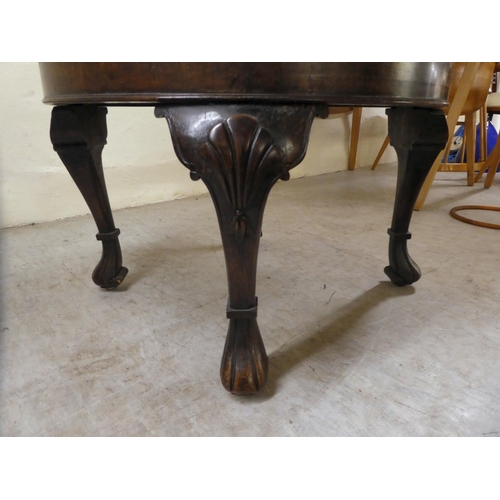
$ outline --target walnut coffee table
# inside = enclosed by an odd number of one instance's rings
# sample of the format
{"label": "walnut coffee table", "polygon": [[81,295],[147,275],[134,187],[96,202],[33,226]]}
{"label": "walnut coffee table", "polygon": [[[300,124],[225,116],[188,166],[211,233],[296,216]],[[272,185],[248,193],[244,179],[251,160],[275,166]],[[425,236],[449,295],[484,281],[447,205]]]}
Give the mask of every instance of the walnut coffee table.
{"label": "walnut coffee table", "polygon": [[98,228],[97,238],[103,245],[102,257],[93,273],[93,281],[102,288],[113,289],[123,281],[128,271],[123,267],[119,239],[120,230],[115,227],[106,189],[101,158],[107,135],[106,120],[107,106],[154,106],[155,117],[166,117],[178,159],[189,169],[191,179],[203,181],[207,186],[216,208],[225,254],[229,294],[227,308],[229,327],[220,369],[223,386],[234,394],[253,394],[265,384],[268,368],[268,360],[257,322],[256,272],[258,251],[264,207],[271,188],[279,179],[287,180],[291,169],[300,163],[306,152],[313,117],[327,117],[329,106],[388,107],[389,135],[398,157],[398,176],[392,224],[389,230],[389,264],[384,271],[394,284],[402,286],[418,281],[422,273],[408,254],[409,224],[418,193],[433,162],[446,143],[448,132],[442,108],[446,107],[451,63],[40,63],[45,103],[53,105],[50,135],[53,146],[86,200]]}

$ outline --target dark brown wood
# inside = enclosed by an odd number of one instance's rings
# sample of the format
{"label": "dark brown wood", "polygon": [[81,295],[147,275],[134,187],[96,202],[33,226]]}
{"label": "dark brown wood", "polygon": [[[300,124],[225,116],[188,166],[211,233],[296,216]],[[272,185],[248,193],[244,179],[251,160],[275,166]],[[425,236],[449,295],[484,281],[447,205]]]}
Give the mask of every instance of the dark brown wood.
{"label": "dark brown wood", "polygon": [[310,128],[314,117],[319,114],[326,118],[328,111],[327,106],[300,104],[282,106],[239,104],[240,105],[157,106],[154,115],[167,118],[176,154],[181,162],[189,169],[194,180],[202,179],[207,186],[215,205],[225,254],[229,294],[227,313],[230,322],[221,367],[221,377],[224,387],[234,394],[253,394],[264,385],[267,375],[267,357],[257,322],[256,273],[258,252],[264,209],[270,189],[280,179],[289,180],[289,170],[301,162],[306,152]]}
{"label": "dark brown wood", "polygon": [[40,63],[45,103],[59,105],[53,111],[51,137],[55,148],[86,200],[95,219],[103,245],[103,256],[93,275],[94,282],[110,289],[122,281],[127,271],[122,265],[120,248],[105,187],[101,156],[106,139],[105,105],[156,105],[155,116],[167,118],[177,156],[190,171],[192,180],[202,179],[206,183],[215,205],[225,253],[229,295],[227,309],[229,325],[221,366],[221,379],[225,388],[235,394],[253,394],[266,382],[268,360],[257,322],[256,269],[263,214],[268,194],[278,179],[289,179],[289,170],[298,164],[305,154],[312,120],[315,115],[328,116],[328,106],[389,106],[389,134],[398,154],[399,169],[394,213],[390,233],[388,277],[399,286],[412,283],[420,277],[420,271],[408,254],[409,223],[418,192],[433,161],[446,142],[447,128],[441,108],[446,106],[452,63]]}
{"label": "dark brown wood", "polygon": [[391,227],[387,232],[390,236],[389,249],[389,265],[383,270],[393,283],[399,286],[409,285],[419,280],[421,276],[421,272],[418,266],[409,255],[407,247],[407,240],[411,238],[409,227],[415,204],[422,185],[439,152],[443,150],[447,142],[448,132],[445,116],[442,110],[434,110],[415,108],[396,108],[387,110],[390,142],[396,151],[398,159],[398,176],[394,209]]}
{"label": "dark brown wood", "polygon": [[122,282],[128,271],[122,264],[121,251],[118,236],[121,232],[115,227],[106,188],[101,157],[107,135],[106,118],[107,108],[93,105],[89,106],[67,106],[53,108],[50,132],[50,137],[55,150],[58,154],[83,196],[93,216],[99,232],[96,237],[102,244],[103,248],[101,260],[93,271],[92,278],[95,283],[101,287],[110,289],[115,288]]}
{"label": "dark brown wood", "polygon": [[189,100],[224,100],[257,99],[275,102],[292,101],[307,101],[324,102],[333,106],[377,106],[382,107],[405,105],[439,108],[446,106],[451,63],[433,62],[338,63],[334,62],[270,63],[235,62],[215,63],[50,63],[39,63],[44,93],[44,102],[57,105],[75,103],[128,103],[155,104],[162,101]]}

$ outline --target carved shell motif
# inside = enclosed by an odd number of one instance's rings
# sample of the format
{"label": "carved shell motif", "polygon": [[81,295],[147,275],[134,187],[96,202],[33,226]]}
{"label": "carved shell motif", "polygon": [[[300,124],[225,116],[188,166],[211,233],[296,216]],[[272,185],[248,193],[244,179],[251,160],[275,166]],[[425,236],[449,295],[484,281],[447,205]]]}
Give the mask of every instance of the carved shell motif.
{"label": "carved shell motif", "polygon": [[235,210],[235,215],[232,220],[231,228],[237,238],[240,242],[247,232],[252,231],[244,211],[258,190],[270,188],[276,177],[286,176],[287,172],[281,164],[282,153],[273,143],[272,136],[266,129],[259,127],[257,120],[251,116],[240,114],[232,117],[217,125],[210,131],[208,140],[202,148],[202,154],[207,160],[205,164],[206,173],[218,177],[217,183],[221,188],[227,200]]}

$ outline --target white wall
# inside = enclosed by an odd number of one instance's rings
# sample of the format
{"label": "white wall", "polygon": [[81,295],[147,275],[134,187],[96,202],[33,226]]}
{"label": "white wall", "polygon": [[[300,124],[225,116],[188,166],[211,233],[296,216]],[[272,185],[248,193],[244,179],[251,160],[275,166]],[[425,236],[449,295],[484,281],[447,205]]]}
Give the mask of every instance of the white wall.
{"label": "white wall", "polygon": [[[89,213],[79,192],[52,147],[49,139],[50,107],[42,104],[42,92],[37,63],[0,63],[0,167],[1,227],[44,222]],[[109,196],[113,209],[140,205],[196,195],[207,191],[203,183],[190,181],[188,170],[180,164],[174,153],[166,121],[154,117],[153,108],[125,108],[109,107],[108,112],[108,143],[104,150],[103,159]],[[346,169],[351,115],[335,115],[327,120],[315,120],[306,159],[292,171],[292,178],[314,175]],[[357,160],[357,166],[371,165],[388,130],[384,109],[364,109]],[[396,158],[393,148],[389,148],[380,163],[394,162]]]}

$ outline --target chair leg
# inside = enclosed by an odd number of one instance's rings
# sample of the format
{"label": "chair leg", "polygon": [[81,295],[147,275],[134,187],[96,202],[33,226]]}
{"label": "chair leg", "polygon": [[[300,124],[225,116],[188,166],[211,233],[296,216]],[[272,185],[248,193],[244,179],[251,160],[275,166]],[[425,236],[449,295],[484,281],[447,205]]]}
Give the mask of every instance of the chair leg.
{"label": "chair leg", "polygon": [[388,146],[390,142],[390,139],[388,134],[385,139],[373,164],[370,170],[374,170],[378,164],[381,158]]}
{"label": "chair leg", "polygon": [[353,170],[355,169],[357,153],[359,138],[362,109],[361,107],[356,107],[353,109],[351,130],[350,139],[350,145],[348,163],[348,169]]}
{"label": "chair leg", "polygon": [[487,169],[489,166],[489,170],[484,183],[484,187],[487,188],[491,187],[495,176],[498,165],[500,161],[500,141],[498,138],[495,146],[485,163]]}
{"label": "chair leg", "polygon": [[431,186],[438,171],[441,164],[442,156],[442,151],[436,159],[429,172],[425,180],[421,189],[414,207],[414,210],[418,211],[422,208]]}
{"label": "chair leg", "polygon": [[471,187],[474,183],[475,152],[476,148],[476,141],[475,126],[474,113],[470,112],[465,114],[465,130],[466,140],[467,162],[467,185]]}
{"label": "chair leg", "polygon": [[486,106],[481,107],[481,154],[480,161],[484,162],[475,177],[474,182],[478,182],[489,167],[489,163],[490,159],[488,155],[487,127],[488,125],[487,119]]}
{"label": "chair leg", "polygon": [[486,109],[486,105],[480,109],[480,142],[481,140],[480,147],[480,157],[479,161],[484,162],[487,156],[487,124]]}
{"label": "chair leg", "polygon": [[[448,135],[452,136],[456,124],[458,120],[471,87],[476,73],[479,67],[480,63],[476,62],[466,64],[460,83],[455,96],[451,104],[447,115]],[[419,211],[424,204],[429,191],[440,165],[444,150],[437,157],[428,174],[418,196],[414,209]]]}
{"label": "chair leg", "polygon": [[[452,142],[453,142],[453,135],[450,135],[449,139],[448,140],[445,152],[443,156],[444,160],[444,162],[447,162],[450,154]],[[462,149],[463,151],[463,148]]]}

